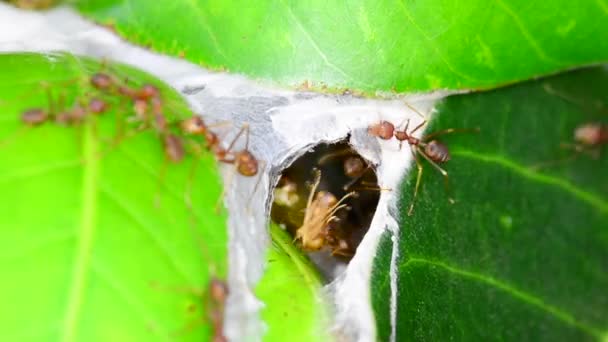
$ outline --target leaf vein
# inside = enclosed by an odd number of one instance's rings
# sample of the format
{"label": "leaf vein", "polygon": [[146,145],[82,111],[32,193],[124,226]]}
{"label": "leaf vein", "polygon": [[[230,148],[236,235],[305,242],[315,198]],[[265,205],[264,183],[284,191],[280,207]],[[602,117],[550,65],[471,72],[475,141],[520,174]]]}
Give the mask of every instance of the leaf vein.
{"label": "leaf vein", "polygon": [[557,307],[550,305],[537,296],[530,294],[502,281],[487,275],[481,274],[456,267],[440,261],[430,260],[418,257],[410,257],[400,268],[404,269],[415,264],[421,264],[442,269],[450,273],[482,283],[498,289],[523,302],[539,309],[564,322],[569,325],[577,328],[584,332],[596,337],[601,337],[601,331],[575,319],[573,315]]}
{"label": "leaf vein", "polygon": [[127,201],[120,199],[118,195],[107,187],[102,185],[100,191],[107,196],[107,198],[113,202],[143,230],[146,234],[162,251],[172,265],[180,274],[185,280],[191,280],[187,275],[187,273],[176,260],[174,256],[170,253],[170,249],[163,242],[164,240],[157,236],[140,217],[136,214],[134,210],[127,205]]}
{"label": "leaf vein", "polygon": [[47,163],[38,166],[25,169],[18,169],[11,173],[5,174],[0,176],[0,184],[7,183],[12,183],[19,180],[24,179],[29,179],[36,176],[40,176],[48,174],[56,171],[60,171],[83,165],[80,160],[69,160],[67,161],[63,161],[51,163]]}
{"label": "leaf vein", "polygon": [[540,59],[550,63],[561,65],[563,63],[552,58],[548,56],[540,45],[534,38],[527,29],[524,24],[520,19],[518,15],[505,3],[501,0],[495,0],[496,2],[503,10],[514,22],[520,32],[524,38],[536,53]]}
{"label": "leaf vein", "polygon": [[451,153],[455,156],[463,157],[490,163],[497,164],[511,170],[524,177],[538,182],[555,186],[571,194],[582,201],[594,207],[604,214],[608,214],[608,202],[597,195],[589,191],[580,188],[564,179],[536,172],[526,167],[520,165],[502,156],[480,154],[472,151],[462,150],[458,150]]}
{"label": "leaf vein", "polygon": [[[119,297],[123,299],[136,314],[144,323],[149,324],[155,328],[160,326],[159,319],[156,319],[147,313],[155,311],[146,308],[143,301],[141,300],[140,296],[135,295],[123,286],[121,286],[119,281],[117,281],[118,278],[111,273],[108,268],[95,261],[92,264],[92,271],[102,280],[106,282],[110,289],[117,293]],[[159,336],[160,331],[157,329],[149,329]]]}
{"label": "leaf vein", "polygon": [[281,4],[286,8],[287,12],[294,22],[298,27],[308,41],[324,62],[329,67],[343,76],[347,80],[353,80],[353,77],[348,74],[341,68],[336,65],[330,61],[326,55],[321,49],[304,26],[301,21],[295,14],[292,10],[291,7],[282,0],[280,0]]}
{"label": "leaf vein", "polygon": [[482,81],[469,75],[463,73],[455,68],[451,63],[444,55],[437,44],[436,44],[434,39],[427,35],[423,29],[414,19],[410,12],[405,5],[402,0],[397,2],[399,5],[406,18],[427,42],[430,47],[436,54],[441,60],[446,67],[454,74],[473,81]]}
{"label": "leaf vein", "polygon": [[97,204],[97,190],[99,171],[99,159],[96,154],[98,149],[97,141],[92,131],[93,127],[87,127],[84,136],[84,146],[83,153],[86,160],[84,167],[82,194],[82,211],[81,220],[78,230],[79,235],[78,244],[76,250],[74,266],[72,273],[71,285],[68,294],[68,299],[61,341],[75,341],[79,315],[82,304],[89,265],[95,230],[95,224]]}
{"label": "leaf vein", "polygon": [[[159,174],[156,173],[154,168],[147,163],[143,162],[125,149],[124,148],[118,150],[127,158],[136,164],[149,175],[154,179],[156,179],[161,182]],[[175,199],[179,201],[185,201],[185,198],[181,196],[172,188],[166,185],[166,183],[162,183],[161,186]],[[191,210],[190,212],[196,220],[200,220],[201,218],[198,212]]]}

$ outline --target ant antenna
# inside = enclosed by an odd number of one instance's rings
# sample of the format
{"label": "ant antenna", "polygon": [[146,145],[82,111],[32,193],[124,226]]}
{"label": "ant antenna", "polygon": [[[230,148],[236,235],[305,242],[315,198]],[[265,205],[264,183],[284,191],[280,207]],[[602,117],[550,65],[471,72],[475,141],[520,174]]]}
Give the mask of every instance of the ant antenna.
{"label": "ant antenna", "polygon": [[425,121],[427,121],[427,119],[425,115],[424,115],[414,107],[406,101],[404,101],[404,103],[409,109],[413,111],[418,115]]}

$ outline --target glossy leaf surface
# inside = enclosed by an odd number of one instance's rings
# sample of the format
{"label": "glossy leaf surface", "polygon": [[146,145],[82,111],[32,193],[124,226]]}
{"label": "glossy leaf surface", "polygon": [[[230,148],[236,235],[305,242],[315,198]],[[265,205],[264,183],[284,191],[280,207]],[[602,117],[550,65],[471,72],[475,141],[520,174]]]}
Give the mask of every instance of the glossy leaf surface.
{"label": "glossy leaf surface", "polygon": [[180,56],[208,67],[276,81],[289,86],[341,89],[347,88],[372,93],[379,91],[409,92],[442,89],[470,89],[489,88],[565,69],[608,59],[608,5],[601,1],[574,2],[563,0],[544,2],[509,0],[455,2],[447,0],[415,1],[406,0],[310,1],[265,0],[252,3],[248,1],[161,0],[152,5],[147,0],[77,0],[75,5],[86,15],[117,30],[125,38],[163,53]]}
{"label": "glossy leaf surface", "polygon": [[[50,91],[55,112],[68,108],[77,97],[82,98],[92,92],[87,76],[104,68],[92,61],[64,55],[0,54],[0,185],[1,189],[0,224],[0,259],[2,263],[0,290],[0,328],[3,340],[76,340],[97,341],[142,340],[151,341],[178,338],[182,340],[201,340],[211,335],[206,321],[208,297],[205,290],[210,276],[225,277],[226,241],[225,214],[215,210],[221,187],[213,157],[205,154],[198,157],[188,156],[180,164],[167,164],[159,136],[151,130],[137,132],[131,121],[134,115],[131,105],[111,94],[103,97],[110,106],[109,111],[82,125],[63,126],[51,121],[36,127],[25,127],[20,121],[21,111],[33,107],[49,108],[46,89]],[[180,113],[190,113],[177,95],[160,84],[165,105]],[[139,82],[159,83],[141,72],[113,65],[123,75]],[[191,188],[192,209],[188,209],[185,200],[187,187]],[[123,134],[116,128],[119,121],[123,128]]]}
{"label": "glossy leaf surface", "polygon": [[328,318],[327,308],[320,295],[321,279],[314,266],[292,243],[293,238],[285,231],[272,223],[270,230],[273,243],[269,249],[267,259],[268,263],[264,276],[258,285],[256,292],[260,299],[265,303],[265,308],[261,311],[262,318],[268,325],[268,330],[264,337],[264,341],[310,341],[329,338],[327,330]]}
{"label": "glossy leaf surface", "polygon": [[[608,125],[608,71],[600,66],[489,92],[449,97],[439,107],[439,112],[426,133],[449,128],[480,128],[480,134],[458,133],[437,137],[450,148],[453,159],[443,166],[450,173],[450,192],[446,194],[441,175],[425,162],[421,188],[412,217],[406,214],[411,202],[416,173],[412,172],[403,185],[399,207],[400,221],[396,317],[396,340],[605,340],[608,336],[608,182],[608,151],[605,147],[580,153],[561,145],[573,143],[574,130],[581,124],[598,122]],[[388,268],[392,243],[388,235],[383,241],[372,284],[380,341],[390,337],[390,292]],[[448,196],[453,196],[455,204],[448,203]]]}

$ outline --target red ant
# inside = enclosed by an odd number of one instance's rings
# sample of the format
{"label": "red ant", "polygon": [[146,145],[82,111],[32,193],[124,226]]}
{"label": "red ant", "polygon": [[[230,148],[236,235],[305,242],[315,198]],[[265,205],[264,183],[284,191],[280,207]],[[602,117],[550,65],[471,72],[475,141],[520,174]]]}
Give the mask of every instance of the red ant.
{"label": "red ant", "polygon": [[329,246],[332,250],[332,255],[352,256],[349,245],[344,239],[336,235],[334,230],[330,229],[330,224],[334,221],[338,220],[336,213],[342,209],[347,208],[347,205],[342,203],[347,199],[357,195],[354,191],[345,195],[339,200],[331,193],[327,191],[316,191],[321,181],[321,172],[316,169],[316,176],[308,198],[303,221],[301,225],[296,231],[294,241],[299,241],[302,250],[307,251],[316,251],[321,249],[325,246]]}
{"label": "red ant", "polygon": [[[186,134],[200,135],[204,136],[207,144],[207,149],[213,153],[220,162],[234,164],[238,173],[247,177],[251,177],[258,174],[259,166],[259,162],[255,156],[248,150],[249,138],[249,127],[245,124],[233,139],[228,148],[221,147],[221,141],[217,135],[209,129],[200,116],[194,116],[182,122],[182,129]],[[244,132],[246,136],[245,148],[239,151],[231,152],[234,145]]]}
{"label": "red ant", "polygon": [[[163,112],[163,102],[161,99],[161,93],[159,88],[151,84],[144,84],[137,88],[127,86],[126,81],[122,82],[116,77],[104,72],[97,72],[90,77],[90,82],[93,87],[103,92],[113,93],[116,95],[125,97],[132,100],[135,113],[138,118],[143,121],[143,125],[138,129],[141,130],[151,125],[161,137],[165,156],[172,162],[179,162],[185,157],[185,152],[182,139],[177,135],[169,132],[167,120]],[[148,112],[151,107],[152,117],[148,118]]]}
{"label": "red ant", "polygon": [[[544,163],[534,166],[534,168],[539,168],[539,167],[566,161],[577,157],[579,153],[587,153],[594,158],[599,158],[600,147],[608,143],[608,124],[596,122],[587,122],[576,127],[573,136],[574,143],[561,143],[560,147],[571,149],[576,153],[570,157],[562,160]],[[582,107],[588,106],[588,102],[579,100],[566,94],[554,89],[549,83],[544,83],[543,87],[546,92],[554,96],[556,96],[576,105]]]}
{"label": "red ant", "polygon": [[[438,165],[445,163],[451,159],[448,147],[440,142],[431,138],[441,135],[461,131],[471,131],[466,129],[454,129],[452,128],[439,131],[427,135],[419,139],[412,135],[426,125],[427,119],[408,132],[410,120],[408,119],[403,130],[396,129],[394,125],[387,121],[381,121],[380,123],[372,125],[368,128],[368,133],[385,140],[391,139],[387,135],[391,131],[393,135],[400,143],[400,148],[403,141],[407,142],[410,147],[412,156],[416,163],[418,171],[412,202],[408,210],[408,215],[412,215],[415,201],[419,188],[423,170],[422,165],[417,155],[421,155],[425,159],[436,169],[441,173],[444,178],[446,193],[449,189],[449,179],[448,172]],[[407,104],[406,105],[420,116],[424,118],[424,116],[411,106]],[[448,198],[449,203],[454,203],[453,198]],[[478,128],[472,130],[478,132]]]}
{"label": "red ant", "polygon": [[599,123],[587,123],[579,126],[575,129],[574,136],[574,140],[579,144],[585,147],[598,147],[604,144],[608,143],[608,125]]}
{"label": "red ant", "polygon": [[211,301],[208,310],[208,315],[213,327],[213,334],[212,341],[217,342],[223,342],[228,340],[224,335],[223,330],[223,326],[225,311],[225,303],[229,292],[226,282],[220,280],[214,277],[210,281],[208,290]]}
{"label": "red ant", "polygon": [[[337,152],[326,154],[318,160],[318,165],[322,165],[335,158],[346,156],[342,161],[343,174],[347,177],[352,179],[342,187],[345,192],[365,177],[372,169],[372,165],[366,161],[353,150],[349,148]],[[361,187],[357,187],[356,190],[387,191],[393,191],[390,189],[377,187],[379,186],[372,184],[368,183],[370,182],[360,181]],[[387,124],[393,125],[389,122],[383,121],[382,126],[389,127]]]}
{"label": "red ant", "polygon": [[574,131],[574,143],[567,143],[561,142],[560,147],[573,150],[574,152],[571,156],[558,160],[550,161],[537,164],[531,167],[534,169],[539,169],[546,166],[553,165],[569,161],[578,157],[582,153],[586,153],[593,158],[599,158],[599,154],[601,146],[608,143],[608,125],[599,123],[586,123],[578,126]]}
{"label": "red ant", "polygon": [[101,91],[112,92],[127,97],[132,100],[151,100],[149,99],[160,97],[160,90],[156,86],[147,83],[138,88],[131,88],[124,82],[119,81],[117,78],[109,74],[102,72],[94,73],[90,78],[90,82],[92,86]]}
{"label": "red ant", "polygon": [[[194,288],[176,287],[169,287],[161,286],[155,282],[149,283],[152,288],[160,290],[173,291],[190,294],[199,297],[204,309],[206,316],[199,317],[194,321],[188,322],[186,326],[174,333],[179,334],[185,333],[190,329],[207,319],[211,324],[212,331],[213,335],[211,341],[219,342],[223,342],[227,341],[223,331],[223,327],[225,311],[225,306],[229,291],[227,283],[219,278],[212,276],[209,280],[206,291]],[[188,311],[195,312],[197,307],[194,303],[188,307]]]}

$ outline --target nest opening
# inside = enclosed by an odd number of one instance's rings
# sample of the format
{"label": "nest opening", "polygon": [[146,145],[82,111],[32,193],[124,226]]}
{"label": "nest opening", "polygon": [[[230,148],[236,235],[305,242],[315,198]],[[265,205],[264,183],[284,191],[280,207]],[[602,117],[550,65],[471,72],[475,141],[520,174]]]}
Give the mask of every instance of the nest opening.
{"label": "nest opening", "polygon": [[274,193],[270,218],[290,233],[294,238],[294,243],[307,254],[317,266],[328,282],[336,278],[352,258],[370,225],[378,204],[380,193],[374,166],[357,153],[348,143],[348,138],[336,143],[327,144],[323,143],[301,156],[282,172]]}

